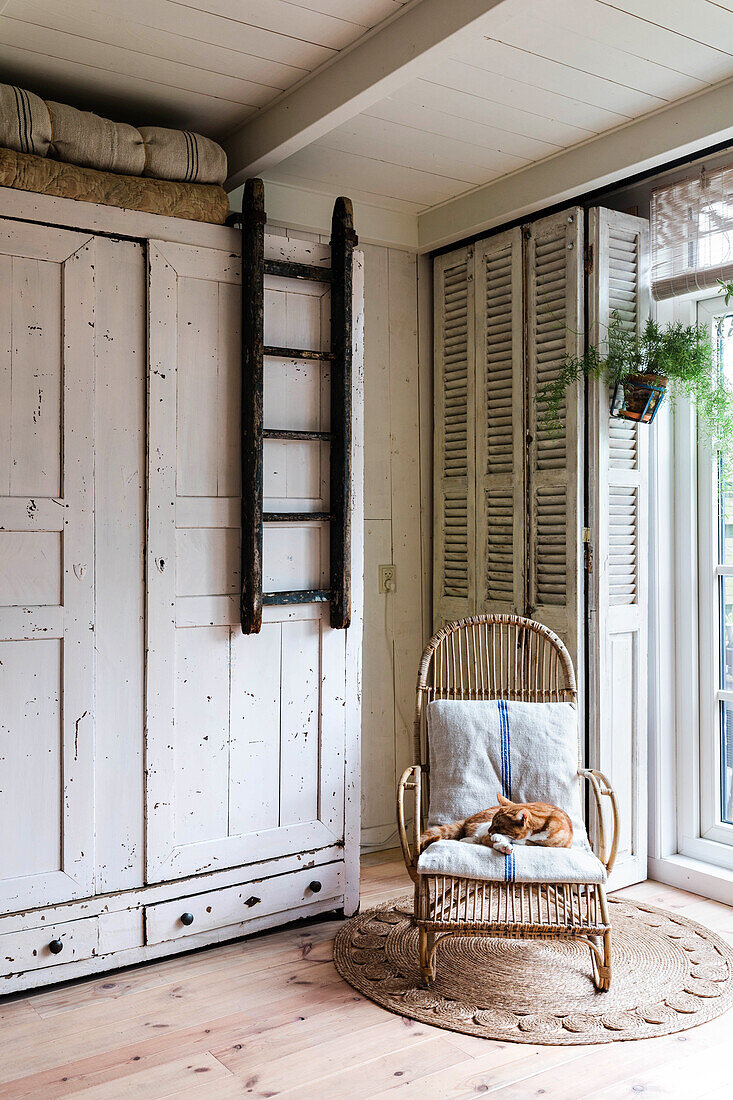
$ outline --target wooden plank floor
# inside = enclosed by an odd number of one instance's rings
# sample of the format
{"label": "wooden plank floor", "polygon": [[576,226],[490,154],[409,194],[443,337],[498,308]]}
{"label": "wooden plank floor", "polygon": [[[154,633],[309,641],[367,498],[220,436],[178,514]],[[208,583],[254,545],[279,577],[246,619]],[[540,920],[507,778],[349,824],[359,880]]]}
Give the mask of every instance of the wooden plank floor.
{"label": "wooden plank floor", "polygon": [[[733,1014],[677,1036],[594,1047],[547,1047],[502,1043],[451,1033],[395,1016],[364,999],[342,981],[332,966],[332,943],[339,921],[316,921],[172,959],[0,1001],[0,1099],[82,1097],[86,1100],[178,1098],[284,1097],[320,1100],[389,1097],[467,1100],[489,1094],[519,1100],[535,1096],[603,1100],[649,1093],[654,1096],[723,1098],[732,1095],[733,1055],[730,1039]],[[733,908],[649,881],[621,893],[683,913],[710,926],[733,944]],[[365,908],[410,888],[402,863],[393,851],[365,858],[362,897]]]}

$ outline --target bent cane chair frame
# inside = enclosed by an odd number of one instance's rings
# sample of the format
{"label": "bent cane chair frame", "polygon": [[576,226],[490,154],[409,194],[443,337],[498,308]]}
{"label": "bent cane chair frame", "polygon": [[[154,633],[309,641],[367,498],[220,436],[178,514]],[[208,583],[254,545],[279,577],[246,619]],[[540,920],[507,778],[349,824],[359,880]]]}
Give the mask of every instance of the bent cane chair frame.
{"label": "bent cane chair frame", "polygon": [[[502,699],[532,702],[578,702],[575,676],[568,650],[552,631],[531,619],[507,615],[479,615],[448,624],[433,636],[425,649],[419,666],[414,731],[414,762],[400,778],[397,795],[398,830],[406,867],[415,885],[414,918],[419,934],[420,969],[425,983],[430,984],[436,975],[436,953],[439,943],[449,936],[486,936],[516,939],[575,939],[586,942],[590,950],[593,982],[599,991],[608,991],[611,981],[611,931],[604,885],[575,883],[500,883],[439,874],[418,874],[417,867],[429,793],[426,710],[433,699],[484,700]],[[597,812],[597,855],[609,873],[612,869],[618,846],[619,820],[615,794],[603,773],[582,767],[582,749],[579,742],[579,775],[589,782]],[[608,798],[614,825],[609,848],[604,823],[603,799]],[[412,824],[409,837],[404,798],[409,791],[413,796]]]}

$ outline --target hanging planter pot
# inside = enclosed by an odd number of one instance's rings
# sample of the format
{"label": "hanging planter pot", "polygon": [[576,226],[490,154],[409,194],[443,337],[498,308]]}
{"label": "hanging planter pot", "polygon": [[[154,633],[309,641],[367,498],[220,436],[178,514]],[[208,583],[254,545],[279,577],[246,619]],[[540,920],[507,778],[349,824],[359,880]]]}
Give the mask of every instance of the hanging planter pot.
{"label": "hanging planter pot", "polygon": [[660,374],[652,372],[630,374],[616,383],[611,400],[611,416],[615,418],[629,420],[641,423],[651,423],[665,395],[667,384],[667,378]]}

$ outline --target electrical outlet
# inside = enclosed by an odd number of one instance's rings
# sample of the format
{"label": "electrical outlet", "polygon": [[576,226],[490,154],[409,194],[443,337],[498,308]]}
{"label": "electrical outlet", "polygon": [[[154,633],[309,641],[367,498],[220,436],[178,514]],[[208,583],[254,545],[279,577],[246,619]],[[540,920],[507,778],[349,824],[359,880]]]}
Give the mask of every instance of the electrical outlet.
{"label": "electrical outlet", "polygon": [[379,594],[386,594],[395,592],[396,588],[396,568],[393,564],[379,565]]}

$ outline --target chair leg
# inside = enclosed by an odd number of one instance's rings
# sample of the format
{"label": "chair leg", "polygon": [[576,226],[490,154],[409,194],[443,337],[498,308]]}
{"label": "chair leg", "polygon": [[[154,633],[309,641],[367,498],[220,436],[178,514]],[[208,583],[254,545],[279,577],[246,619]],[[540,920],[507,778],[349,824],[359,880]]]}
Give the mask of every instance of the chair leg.
{"label": "chair leg", "polygon": [[590,949],[594,984],[600,992],[606,992],[610,989],[612,972],[611,949],[611,931],[607,929],[602,938],[602,947],[596,942],[589,940],[588,942]]}
{"label": "chair leg", "polygon": [[436,974],[435,955],[435,937],[434,933],[428,933],[423,928],[419,928],[419,945],[420,967],[424,985],[429,986],[434,979]]}

